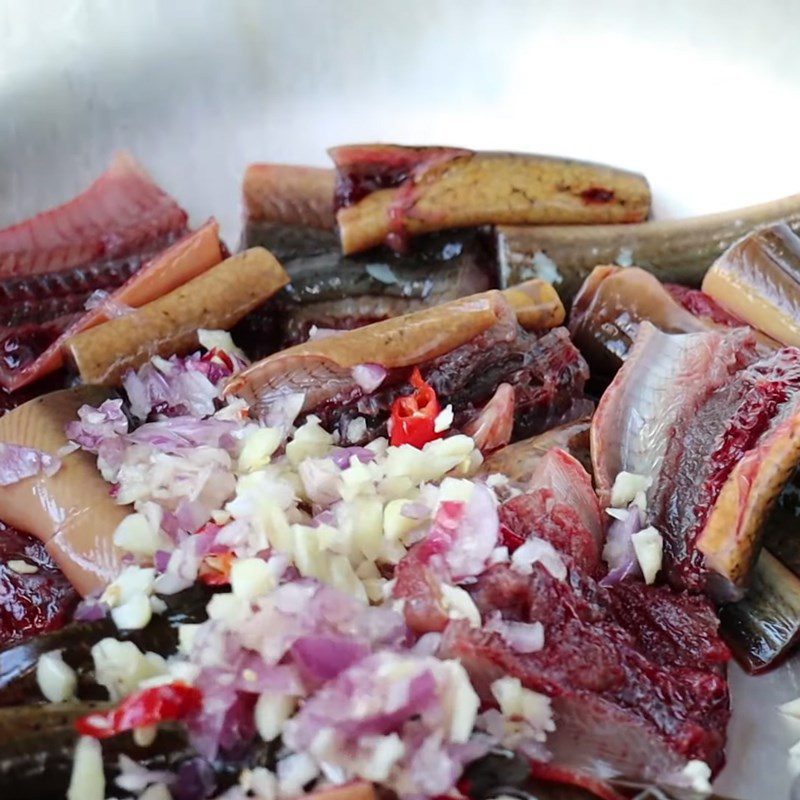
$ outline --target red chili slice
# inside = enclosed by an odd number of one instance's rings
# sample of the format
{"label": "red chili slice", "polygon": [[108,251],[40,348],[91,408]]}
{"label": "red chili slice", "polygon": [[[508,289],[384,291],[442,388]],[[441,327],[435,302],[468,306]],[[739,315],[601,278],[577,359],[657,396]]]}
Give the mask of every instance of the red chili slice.
{"label": "red chili slice", "polygon": [[199,579],[205,584],[209,586],[221,586],[230,584],[230,575],[233,562],[236,556],[231,551],[222,553],[209,555],[205,557],[200,567],[199,574]]}
{"label": "red chili slice", "polygon": [[392,405],[391,414],[391,444],[395,446],[409,444],[420,449],[428,442],[441,437],[443,433],[434,431],[435,420],[441,410],[440,404],[434,389],[424,381],[418,368],[414,368],[411,378],[411,383],[415,390],[411,395],[397,398]]}
{"label": "red chili slice", "polygon": [[75,722],[76,729],[80,734],[100,739],[108,738],[123,732],[164,722],[180,720],[201,707],[202,701],[202,694],[199,689],[180,682],[140,690],[126,697],[118,707],[107,712],[97,712],[84,716]]}
{"label": "red chili slice", "polygon": [[234,363],[230,356],[223,350],[219,348],[213,348],[207,352],[200,358],[204,362],[211,362],[215,360],[220,362],[232,372],[234,371]]}

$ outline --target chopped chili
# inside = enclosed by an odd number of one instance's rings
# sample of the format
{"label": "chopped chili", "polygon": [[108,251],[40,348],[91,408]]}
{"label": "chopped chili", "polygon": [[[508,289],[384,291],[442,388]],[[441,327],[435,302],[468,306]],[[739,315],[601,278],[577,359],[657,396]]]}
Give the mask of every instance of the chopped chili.
{"label": "chopped chili", "polygon": [[435,391],[423,378],[418,368],[415,368],[410,379],[414,390],[412,394],[398,398],[393,402],[391,412],[391,444],[395,447],[406,443],[421,449],[427,442],[441,437],[443,433],[434,431],[435,421],[441,410],[440,404]]}
{"label": "chopped chili", "polygon": [[106,712],[95,712],[78,719],[75,723],[76,730],[82,735],[98,738],[107,738],[129,730],[154,725],[161,722],[180,720],[200,708],[202,703],[202,694],[199,689],[180,682],[175,682],[138,691],[125,698],[117,707]]}
{"label": "chopped chili", "polygon": [[201,564],[198,577],[205,585],[212,586],[219,586],[228,585],[230,581],[231,568],[236,557],[233,551],[207,555]]}

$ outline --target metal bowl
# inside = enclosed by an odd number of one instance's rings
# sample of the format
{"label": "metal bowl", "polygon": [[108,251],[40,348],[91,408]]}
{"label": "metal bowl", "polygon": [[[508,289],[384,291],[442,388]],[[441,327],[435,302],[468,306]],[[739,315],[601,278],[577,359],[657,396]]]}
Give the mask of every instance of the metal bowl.
{"label": "metal bowl", "polygon": [[[114,151],[129,148],[199,221],[212,214],[219,218],[229,245],[239,240],[239,185],[245,164],[258,160],[324,164],[326,146],[351,141],[384,140],[544,152],[604,161],[645,172],[653,185],[656,217],[708,212],[792,194],[800,189],[800,160],[795,159],[800,81],[800,6],[792,0],[766,0],[757,4],[723,0],[655,2],[648,0],[460,0],[114,0],[0,0],[0,224],[8,224],[76,194],[104,169]],[[740,798],[786,798],[791,780],[786,750],[800,734],[778,715],[774,706],[800,694],[800,669],[796,660],[773,673],[752,680],[733,667],[734,711],[726,769],[716,785],[721,793]]]}

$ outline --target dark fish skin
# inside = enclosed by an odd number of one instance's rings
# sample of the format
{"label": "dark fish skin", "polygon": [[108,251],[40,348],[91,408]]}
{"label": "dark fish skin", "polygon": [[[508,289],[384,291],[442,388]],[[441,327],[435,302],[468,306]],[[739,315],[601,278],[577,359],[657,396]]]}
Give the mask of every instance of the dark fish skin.
{"label": "dark fish skin", "polygon": [[800,540],[797,535],[798,525],[800,521],[800,469],[796,469],[790,481],[784,486],[769,517],[765,526],[764,539],[764,546],[796,575],[800,576]]}
{"label": "dark fish skin", "polygon": [[[77,735],[70,724],[20,736],[10,741],[0,741],[0,797],[16,800],[63,800],[69,784]],[[198,756],[189,744],[184,729],[176,725],[160,725],[156,740],[147,747],[138,747],[129,733],[102,740],[102,747],[107,796],[129,796],[113,783],[119,772],[119,756],[125,754],[147,769],[175,771]],[[243,745],[236,753],[229,753],[210,764],[216,780],[216,791],[222,791],[235,784],[241,771],[261,766],[274,768],[276,746],[257,740]],[[75,717],[91,712],[94,707],[81,704],[75,706]]]}
{"label": "dark fish skin", "polygon": [[699,287],[707,270],[724,251],[746,233],[764,225],[784,222],[794,231],[800,230],[800,194],[754,206],[691,218],[648,221],[621,225],[572,225],[496,226],[497,252],[508,286],[539,275],[542,269],[541,254],[547,256],[547,274],[552,273],[552,263],[558,271],[558,290],[563,302],[569,306],[584,280],[596,266],[606,264],[633,264],[646,269],[662,281]]}
{"label": "dark fish skin", "polygon": [[756,566],[750,589],[742,601],[724,607],[721,611],[722,632],[742,665],[750,672],[759,673],[776,666],[789,653],[800,638],[800,550],[797,534],[797,526],[800,519],[800,473],[796,470],[794,476],[784,487],[765,525],[764,532],[764,550]]}
{"label": "dark fish skin", "polygon": [[205,587],[197,584],[183,592],[163,597],[168,607],[164,614],[156,615],[145,629],[132,631],[119,631],[109,618],[92,622],[74,622],[59,630],[34,637],[0,651],[0,706],[21,704],[40,697],[35,675],[38,658],[45,652],[61,649],[64,660],[78,673],[78,694],[84,700],[103,700],[106,692],[93,681],[91,650],[93,645],[104,638],[111,637],[134,642],[140,649],[156,652],[165,656],[175,652],[177,645],[177,626],[184,623],[202,622],[206,619],[205,608],[210,595]]}
{"label": "dark fish skin", "polygon": [[55,703],[46,702],[0,708],[0,746],[24,736],[46,735],[51,730],[63,727],[70,727],[77,718],[91,712],[104,710],[112,705],[107,702],[73,702]]}
{"label": "dark fish skin", "polygon": [[248,222],[244,237],[246,246],[264,246],[276,256],[290,276],[292,283],[271,301],[253,312],[234,332],[234,337],[252,357],[260,357],[275,349],[305,341],[313,324],[322,328],[350,329],[486,290],[498,284],[491,239],[482,230],[448,231],[418,238],[411,253],[400,255],[385,246],[354,256],[342,256],[336,233],[303,226]]}
{"label": "dark fish skin", "polygon": [[756,564],[748,591],[743,600],[723,606],[720,610],[721,633],[741,665],[751,674],[758,674],[776,666],[789,654],[800,638],[800,578],[764,548]]}
{"label": "dark fish skin", "polygon": [[[301,304],[365,295],[426,299],[431,304],[453,299],[446,294],[446,285],[453,277],[453,272],[440,277],[440,270],[460,266],[465,263],[485,269],[492,260],[491,245],[485,233],[479,230],[449,231],[420,238],[411,254],[400,255],[387,248],[378,248],[362,255],[347,257],[341,255],[336,235],[330,232],[296,226],[271,226],[261,229],[261,236],[246,237],[247,247],[263,246],[273,253],[290,275],[292,282],[282,294],[282,302]],[[466,293],[475,293],[497,285],[497,277],[488,269],[487,286]],[[397,280],[375,277],[382,272],[391,271]]]}
{"label": "dark fish skin", "polygon": [[298,258],[332,252],[339,249],[339,240],[336,231],[297,224],[289,224],[250,219],[246,222],[242,237],[241,250],[256,246],[264,246],[285,266],[285,262]]}
{"label": "dark fish skin", "polygon": [[43,273],[0,280],[0,326],[12,328],[27,323],[45,323],[65,316],[83,312],[87,298],[96,290],[112,291],[122,284],[148,260],[176,241],[180,234],[170,234],[151,243],[142,252],[115,259],[110,259],[63,271]]}

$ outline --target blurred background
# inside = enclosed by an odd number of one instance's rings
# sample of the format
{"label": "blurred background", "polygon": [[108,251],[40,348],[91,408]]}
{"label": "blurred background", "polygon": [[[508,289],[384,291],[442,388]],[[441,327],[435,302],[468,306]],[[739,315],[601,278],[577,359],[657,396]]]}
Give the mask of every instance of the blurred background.
{"label": "blurred background", "polygon": [[800,80],[800,3],[790,0],[747,2],[739,0],[395,0],[0,0],[0,225],[75,193],[103,169],[115,149],[129,148],[198,219],[215,213],[232,241],[238,236],[238,185],[245,164],[255,159],[324,164],[326,146],[353,141],[382,140],[538,151],[599,160],[644,171],[652,181],[657,216],[711,211],[791,193],[800,185],[800,162],[795,158]]}
{"label": "blurred background", "polygon": [[[707,212],[761,201],[800,191],[800,160],[796,156],[800,102],[800,2],[789,0],[445,0],[0,0],[0,226],[73,196],[104,170],[114,150],[128,148],[198,221],[214,213],[232,246],[238,241],[240,180],[246,164],[255,160],[325,164],[328,145],[374,140],[544,152],[596,160],[643,171],[652,182],[657,217]],[[736,797],[785,797],[788,793],[787,749],[799,736],[773,711],[776,704],[800,695],[800,666],[792,664],[752,682],[733,670],[735,712],[727,767],[718,790]]]}

